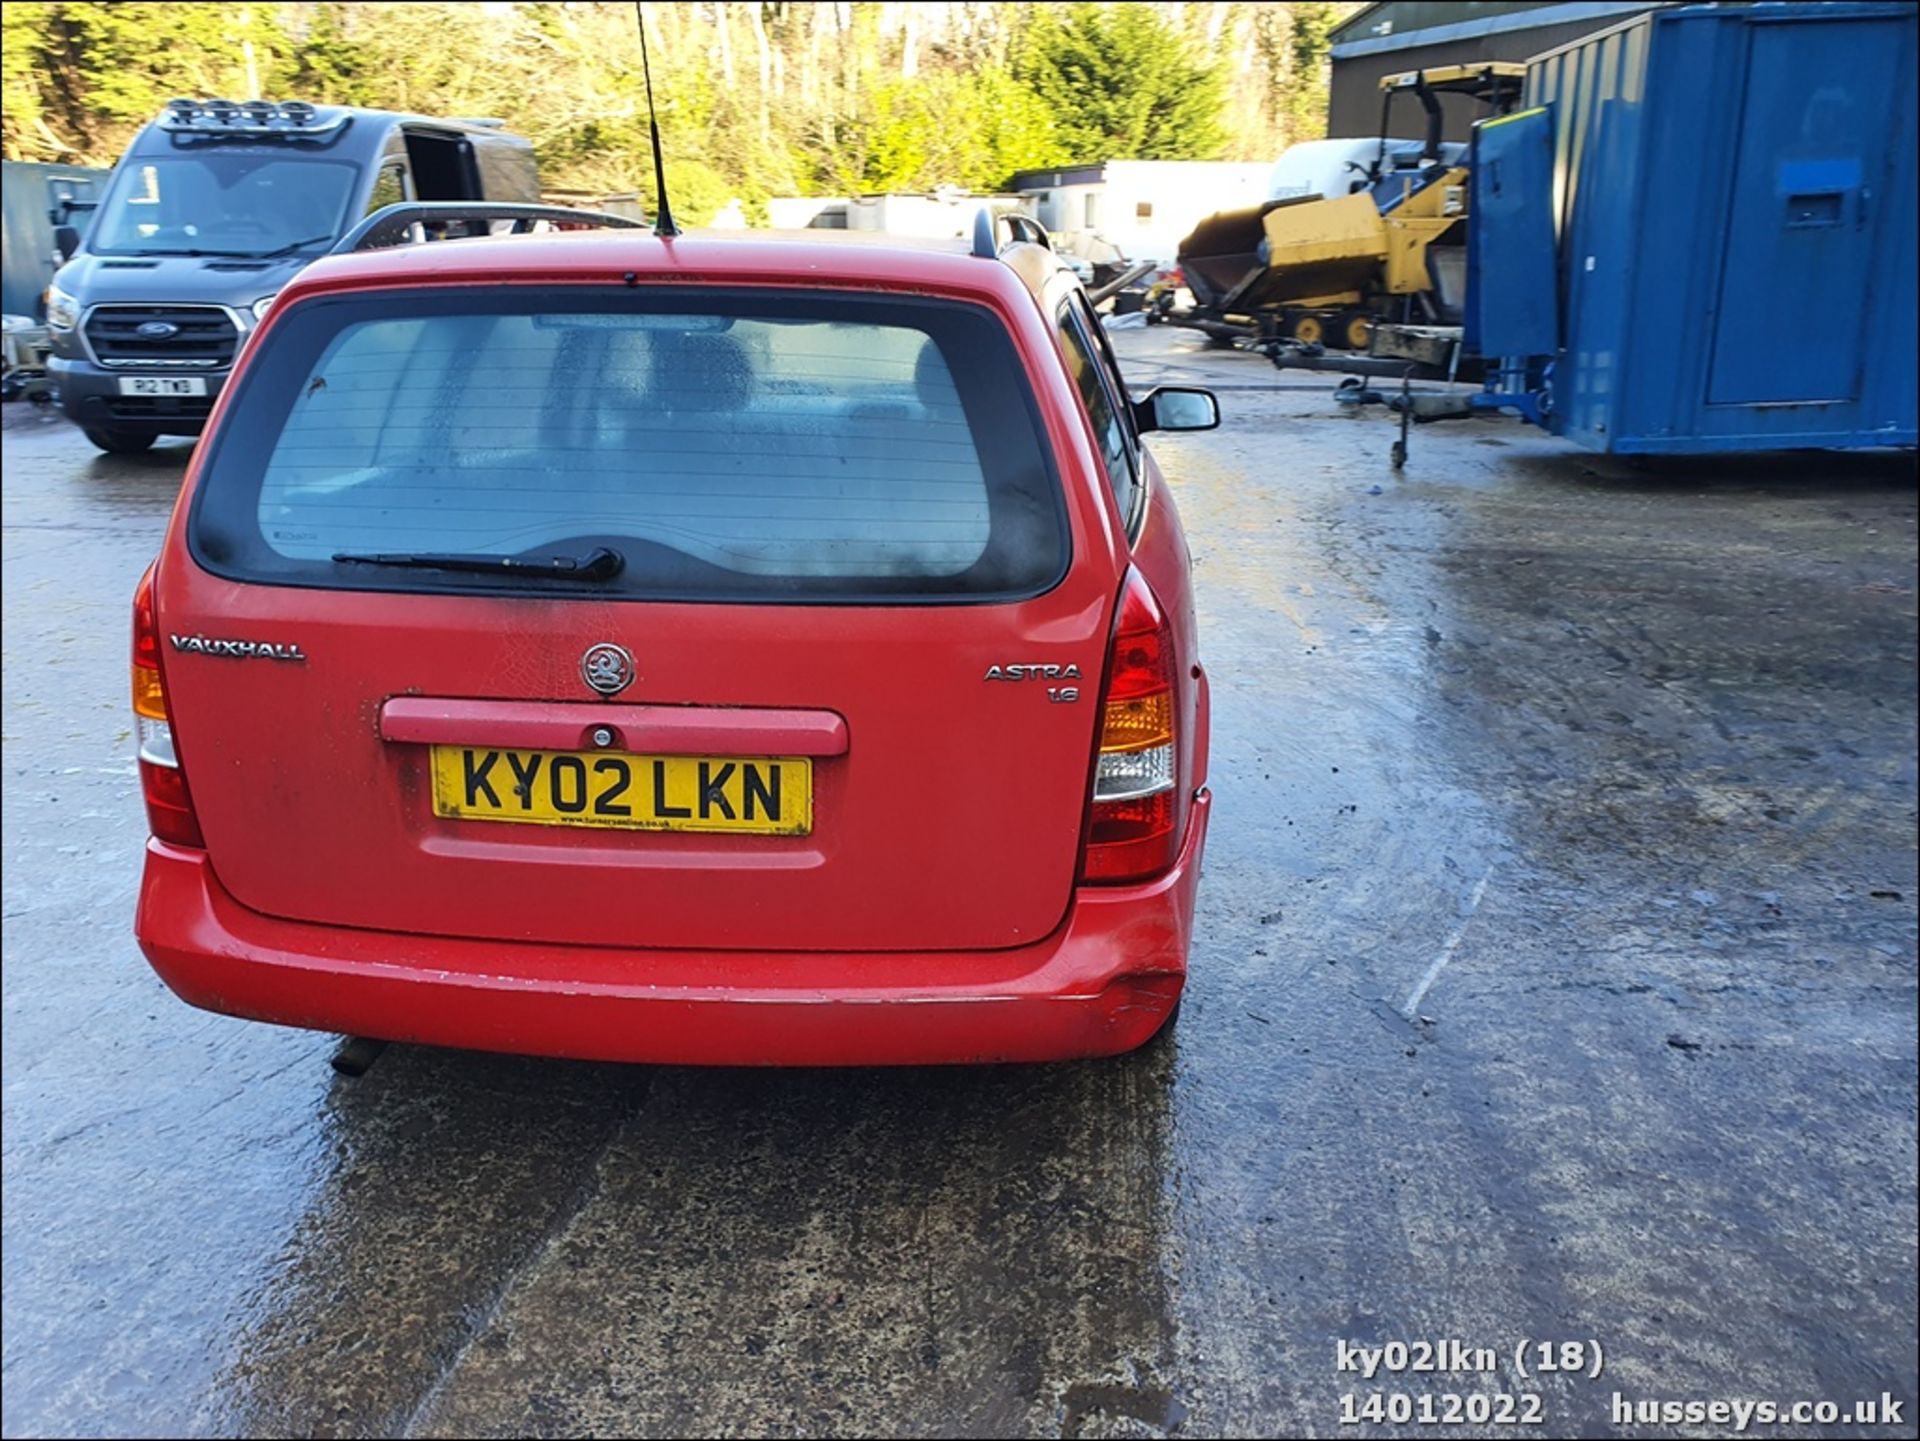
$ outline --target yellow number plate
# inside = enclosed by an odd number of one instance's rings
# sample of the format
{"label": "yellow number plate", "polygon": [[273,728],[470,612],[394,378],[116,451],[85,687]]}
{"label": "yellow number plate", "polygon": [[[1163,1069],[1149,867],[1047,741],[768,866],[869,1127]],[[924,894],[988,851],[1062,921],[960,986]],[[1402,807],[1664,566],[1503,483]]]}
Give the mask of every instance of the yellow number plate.
{"label": "yellow number plate", "polygon": [[444,817],[554,825],[673,831],[805,835],[811,831],[811,761],[800,757],[754,758],[648,756],[606,752],[576,753],[436,745],[432,749],[434,811]]}

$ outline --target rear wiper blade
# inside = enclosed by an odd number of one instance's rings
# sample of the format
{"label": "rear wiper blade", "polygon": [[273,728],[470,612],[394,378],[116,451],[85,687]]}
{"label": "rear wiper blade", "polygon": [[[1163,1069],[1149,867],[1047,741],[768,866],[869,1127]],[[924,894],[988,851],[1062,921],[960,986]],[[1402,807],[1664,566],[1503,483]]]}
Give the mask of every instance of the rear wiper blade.
{"label": "rear wiper blade", "polygon": [[538,559],[471,553],[335,553],[334,562],[392,567],[417,568],[484,574],[504,574],[515,578],[604,581],[619,575],[625,560],[618,551],[599,546],[584,557],[556,556]]}

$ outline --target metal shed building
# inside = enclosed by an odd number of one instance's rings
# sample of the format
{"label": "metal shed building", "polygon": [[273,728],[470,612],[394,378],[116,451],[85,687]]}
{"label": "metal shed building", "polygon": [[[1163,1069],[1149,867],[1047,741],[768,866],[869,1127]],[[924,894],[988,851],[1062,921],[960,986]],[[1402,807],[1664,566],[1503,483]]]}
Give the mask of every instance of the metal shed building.
{"label": "metal shed building", "polygon": [[[1521,61],[1617,23],[1649,8],[1659,0],[1574,0],[1570,3],[1487,3],[1483,0],[1381,0],[1364,8],[1332,32],[1328,136],[1360,139],[1378,134],[1381,77],[1416,69],[1491,60]],[[1478,109],[1464,104],[1444,103],[1444,140],[1465,142]],[[1407,124],[1418,126],[1417,114],[1409,110]]]}

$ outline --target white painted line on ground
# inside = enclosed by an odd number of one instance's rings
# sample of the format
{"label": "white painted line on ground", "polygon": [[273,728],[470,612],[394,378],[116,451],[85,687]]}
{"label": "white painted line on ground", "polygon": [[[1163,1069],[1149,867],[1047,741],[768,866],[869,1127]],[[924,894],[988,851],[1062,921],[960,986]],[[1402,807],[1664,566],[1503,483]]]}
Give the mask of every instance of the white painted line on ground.
{"label": "white painted line on ground", "polygon": [[1403,1016],[1409,1020],[1413,1020],[1420,1002],[1448,964],[1460,943],[1466,928],[1477,911],[1493,871],[1491,865],[1477,883],[1469,899],[1466,912],[1446,939],[1439,953],[1400,1009]]}

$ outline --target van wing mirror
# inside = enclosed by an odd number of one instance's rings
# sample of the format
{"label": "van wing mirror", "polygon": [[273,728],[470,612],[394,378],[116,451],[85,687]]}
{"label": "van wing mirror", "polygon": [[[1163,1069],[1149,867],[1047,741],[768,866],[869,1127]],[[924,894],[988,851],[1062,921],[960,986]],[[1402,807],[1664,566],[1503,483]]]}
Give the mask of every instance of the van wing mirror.
{"label": "van wing mirror", "polygon": [[78,251],[81,241],[80,234],[77,228],[69,224],[62,224],[54,228],[54,243],[63,261],[71,259]]}
{"label": "van wing mirror", "polygon": [[1195,387],[1168,386],[1156,388],[1134,404],[1133,409],[1137,429],[1142,432],[1158,430],[1171,431],[1196,431],[1216,428],[1221,421],[1217,399],[1210,391]]}

